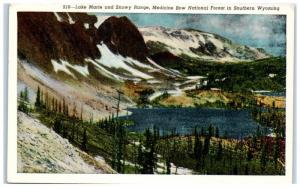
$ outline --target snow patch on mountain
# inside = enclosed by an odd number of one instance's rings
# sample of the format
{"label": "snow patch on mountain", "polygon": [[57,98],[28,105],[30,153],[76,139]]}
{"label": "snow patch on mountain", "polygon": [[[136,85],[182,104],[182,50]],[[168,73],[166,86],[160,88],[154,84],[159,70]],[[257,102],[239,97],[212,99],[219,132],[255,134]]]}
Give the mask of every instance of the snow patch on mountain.
{"label": "snow patch on mountain", "polygon": [[187,76],[186,78],[190,80],[196,80],[206,78],[208,77],[202,76]]}
{"label": "snow patch on mountain", "polygon": [[114,172],[106,162],[102,160],[97,162],[98,158],[93,160],[98,164],[98,166],[87,164],[81,156],[92,158],[91,156],[76,148],[65,139],[56,133],[51,129],[42,124],[40,121],[29,116],[22,112],[18,112],[18,123],[17,146],[18,162],[17,166],[18,172],[23,173],[31,172],[32,173],[105,173],[112,173]]}
{"label": "snow patch on mountain", "polygon": [[85,29],[89,29],[89,23],[84,23],[84,25]]}
{"label": "snow patch on mountain", "polygon": [[273,78],[278,74],[271,73],[267,75],[269,76],[267,77]]}
{"label": "snow patch on mountain", "polygon": [[67,13],[69,24],[75,24],[75,22],[71,16],[70,17],[69,13]]}
{"label": "snow patch on mountain", "polygon": [[[182,75],[181,73],[177,71],[178,72],[175,72],[171,69],[167,69],[159,65],[151,59],[147,57],[148,62],[154,66],[155,67],[159,69],[159,71],[162,71],[166,74],[170,76],[176,76],[181,77]],[[152,72],[156,71],[158,70],[153,69]]]}
{"label": "snow patch on mountain", "polygon": [[72,68],[82,75],[84,76],[88,76],[89,75],[88,66],[87,65],[83,66],[75,65],[71,65],[73,66],[69,66]]}
{"label": "snow patch on mountain", "polygon": [[62,64],[59,63],[55,60],[51,60],[51,62],[53,66],[55,72],[58,73],[60,71],[64,72],[70,75],[75,78],[74,74],[67,68],[66,64],[62,63]]}
{"label": "snow patch on mountain", "polygon": [[196,48],[199,46],[198,41],[195,35],[192,35],[186,31],[182,30],[177,30],[165,29],[161,27],[146,27],[144,28],[139,28],[139,29],[142,34],[144,38],[145,42],[152,41],[158,41],[167,45],[168,50],[173,54],[178,55],[186,54],[192,57],[198,57],[198,55],[197,55],[190,50],[190,47]]}
{"label": "snow patch on mountain", "polygon": [[151,101],[164,94],[164,92],[162,91],[158,91],[156,92],[151,95],[150,95],[148,99]]}
{"label": "snow patch on mountain", "polygon": [[74,78],[76,78],[74,74],[68,69],[71,68],[79,73],[84,76],[88,76],[89,74],[88,67],[86,64],[85,66],[73,65],[68,62],[64,60],[60,60],[61,64],[57,61],[55,60],[51,60],[51,62],[53,66],[55,72],[58,73],[58,71],[62,71],[70,75]]}
{"label": "snow patch on mountain", "polygon": [[155,80],[148,80],[147,82],[150,84],[158,84],[163,82],[156,80]]}
{"label": "snow patch on mountain", "polygon": [[120,68],[125,70],[129,72],[134,76],[139,77],[145,79],[149,79],[153,78],[153,77],[134,68],[129,66],[128,64],[135,65],[139,67],[144,68],[152,69],[152,67],[145,65],[129,57],[123,57],[123,56],[119,54],[115,54],[111,52],[107,46],[103,43],[102,43],[98,45],[97,46],[101,54],[102,55],[100,59],[96,59],[96,61],[100,62],[103,65],[110,68],[115,68],[119,69]]}
{"label": "snow patch on mountain", "polygon": [[175,89],[171,90],[167,90],[168,94],[172,95],[173,96],[181,96],[183,93],[183,91],[177,87]]}
{"label": "snow patch on mountain", "polygon": [[97,16],[97,21],[94,25],[97,29],[104,21],[110,17],[111,16]]}
{"label": "snow patch on mountain", "polygon": [[54,12],[55,18],[56,16],[57,21],[62,22],[63,22],[63,19],[59,16],[57,12]]}
{"label": "snow patch on mountain", "polygon": [[60,82],[54,79],[48,74],[42,71],[38,68],[32,64],[26,61],[19,60],[20,67],[23,67],[26,75],[31,77],[43,83],[44,85],[49,86],[54,89],[58,91],[64,91],[64,93],[68,93],[71,91],[67,90],[71,87],[70,86],[62,82]]}
{"label": "snow patch on mountain", "polygon": [[118,80],[119,81],[123,81],[124,79],[124,78],[109,71],[102,66],[101,63],[100,63],[96,61],[91,59],[92,58],[88,58],[84,60],[87,62],[89,62],[93,64],[100,73],[109,78]]}

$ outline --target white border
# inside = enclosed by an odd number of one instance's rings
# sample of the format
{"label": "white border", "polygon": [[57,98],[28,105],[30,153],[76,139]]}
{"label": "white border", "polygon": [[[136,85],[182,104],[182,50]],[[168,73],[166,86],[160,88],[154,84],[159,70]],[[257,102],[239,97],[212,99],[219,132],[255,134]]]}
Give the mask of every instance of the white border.
{"label": "white border", "polygon": [[[294,6],[291,4],[269,4],[271,6],[279,6],[281,10],[264,12],[258,11],[189,11],[157,11],[155,10],[147,11],[147,13],[182,13],[205,14],[281,14],[286,15],[287,46],[286,51],[287,69],[286,88],[287,86],[286,101],[286,125],[287,129],[286,136],[286,176],[222,176],[200,175],[183,176],[183,175],[117,175],[97,174],[39,174],[17,173],[17,96],[17,22],[16,11],[38,11],[40,12],[47,11],[51,12],[56,11],[64,12],[61,4],[15,4],[10,6],[9,13],[9,51],[8,98],[8,122],[7,173],[7,181],[13,183],[150,183],[154,181],[160,183],[204,183],[208,184],[215,183],[275,183],[292,183],[293,139],[293,108],[294,52]],[[108,5],[112,4],[127,5],[141,4],[151,6],[154,2],[123,2],[112,0],[110,2],[100,3],[92,3],[95,4]],[[98,12],[95,10],[68,10],[68,12]],[[197,5],[201,6],[208,5],[229,5],[227,4],[213,4],[189,3],[191,5]],[[248,6],[256,6],[259,4],[230,4],[239,6],[243,5]],[[121,12],[117,10],[103,10],[100,12]],[[176,3],[176,5],[183,6],[188,4],[187,2]],[[139,11],[120,11],[130,13],[134,12],[146,13],[141,10]],[[161,3],[155,3],[155,5],[166,5]]]}

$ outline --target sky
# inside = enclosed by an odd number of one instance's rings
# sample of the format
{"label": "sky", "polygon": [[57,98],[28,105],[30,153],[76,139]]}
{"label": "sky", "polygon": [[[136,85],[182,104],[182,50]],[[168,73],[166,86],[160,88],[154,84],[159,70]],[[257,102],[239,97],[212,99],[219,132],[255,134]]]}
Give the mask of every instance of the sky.
{"label": "sky", "polygon": [[286,48],[286,34],[285,30],[286,26],[286,17],[281,15],[246,15],[202,14],[161,14],[157,13],[153,14],[149,13],[145,14],[135,13],[117,13],[111,14],[105,13],[107,14],[98,14],[96,15],[111,16],[113,15],[118,16],[127,16],[133,23],[139,27],[152,26],[161,26],[169,28],[178,29],[192,28],[207,32],[218,34],[231,40],[236,43],[259,48],[262,48],[274,56],[285,56]]}

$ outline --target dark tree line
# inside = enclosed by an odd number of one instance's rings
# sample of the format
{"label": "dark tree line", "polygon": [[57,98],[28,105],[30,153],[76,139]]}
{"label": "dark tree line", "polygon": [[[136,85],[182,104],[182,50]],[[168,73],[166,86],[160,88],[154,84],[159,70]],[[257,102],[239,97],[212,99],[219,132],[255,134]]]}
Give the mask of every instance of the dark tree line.
{"label": "dark tree line", "polygon": [[24,112],[24,113],[28,113],[30,110],[29,96],[28,92],[28,88],[26,86],[23,91],[20,92],[18,102],[18,110]]}
{"label": "dark tree line", "polygon": [[157,160],[157,143],[159,139],[159,132],[157,128],[154,128],[152,132],[150,129],[146,129],[144,135],[145,139],[146,140],[139,144],[138,157],[138,162],[136,162],[140,165],[140,169],[139,170],[141,174],[153,174],[156,167]]}
{"label": "dark tree line", "polygon": [[87,151],[88,142],[87,127],[93,123],[90,122],[84,122],[82,117],[83,113],[83,108],[81,108],[80,117],[77,111],[77,107],[75,103],[73,104],[73,108],[71,111],[69,106],[64,97],[61,101],[53,96],[51,97],[47,91],[45,92],[38,86],[36,95],[35,106],[35,111],[36,111],[42,114],[42,119],[45,119],[43,115],[45,115],[52,118],[53,120],[52,126],[53,130],[64,138],[66,138],[71,142],[79,146],[82,150]]}

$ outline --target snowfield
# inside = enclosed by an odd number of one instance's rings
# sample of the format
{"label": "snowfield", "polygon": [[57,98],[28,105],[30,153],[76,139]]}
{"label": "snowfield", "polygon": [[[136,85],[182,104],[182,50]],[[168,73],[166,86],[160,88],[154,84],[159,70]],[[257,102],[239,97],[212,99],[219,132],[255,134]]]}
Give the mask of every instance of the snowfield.
{"label": "snowfield", "polygon": [[[147,27],[143,28],[139,28],[140,31],[144,37],[145,42],[150,41],[158,41],[163,43],[167,45],[170,52],[176,55],[186,54],[192,57],[198,57],[198,55],[197,55],[190,50],[191,47],[196,48],[199,46],[197,37],[193,35],[192,36],[189,32],[182,30],[174,30],[168,29],[161,27]],[[180,35],[175,32],[180,32],[181,37]]]}
{"label": "snowfield", "polygon": [[110,17],[111,16],[98,16],[97,14],[97,21],[94,25],[97,29],[104,21]]}
{"label": "snowfield", "polygon": [[68,69],[68,67],[74,69],[72,70],[76,70],[79,73],[84,76],[88,76],[89,74],[88,67],[87,65],[83,66],[77,65],[73,65],[68,62],[64,60],[60,60],[61,64],[55,60],[51,60],[51,62],[53,66],[55,72],[57,73],[58,71],[62,71],[70,75],[74,78],[76,78],[72,72]]}
{"label": "snowfield", "polygon": [[94,60],[90,59],[92,58],[88,58],[84,60],[87,62],[89,62],[93,64],[100,73],[109,78],[115,79],[119,81],[123,81],[124,79],[124,77],[122,77],[111,72],[106,69],[99,63]]}
{"label": "snowfield", "polygon": [[54,12],[54,14],[56,17],[57,21],[62,22],[63,20],[58,14],[57,12]]}
{"label": "snowfield", "polygon": [[97,46],[101,54],[102,55],[100,59],[96,59],[97,62],[99,62],[105,66],[109,67],[110,68],[120,68],[125,70],[129,72],[134,76],[139,77],[145,79],[152,79],[153,77],[146,74],[130,66],[125,63],[126,62],[132,65],[135,65],[142,68],[153,69],[153,68],[144,64],[140,63],[140,62],[129,57],[124,57],[121,55],[112,53],[109,49],[105,44],[102,43],[98,45]]}
{"label": "snowfield", "polygon": [[69,13],[67,13],[69,24],[75,24],[75,22],[71,16],[70,17]]}
{"label": "snowfield", "polygon": [[[22,112],[18,112],[18,118],[17,149],[18,157],[17,170],[21,173],[91,173],[116,173],[101,157],[94,158],[82,151],[76,148],[65,139],[58,135],[51,129],[40,123],[40,121],[29,116]],[[87,163],[85,160],[93,163],[93,165]]]}
{"label": "snowfield", "polygon": [[[198,58],[206,60],[225,62],[227,61],[236,62],[249,59],[242,53],[250,50],[252,55],[257,59],[265,58],[269,56],[261,52],[257,49],[252,47],[240,46],[233,43],[220,38],[216,35],[209,33],[194,30],[176,29],[165,28],[160,26],[150,26],[148,27],[140,27],[139,30],[144,38],[145,42],[153,41],[154,42],[159,42],[165,45],[165,48],[170,52],[175,55],[180,56],[184,54],[194,58]],[[214,45],[215,49],[218,54],[223,56],[218,56],[200,55],[192,51],[192,49],[196,49],[209,43]],[[224,48],[228,52],[230,52],[225,55],[221,55],[224,54]]]}

